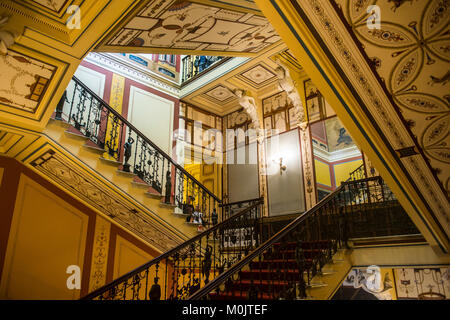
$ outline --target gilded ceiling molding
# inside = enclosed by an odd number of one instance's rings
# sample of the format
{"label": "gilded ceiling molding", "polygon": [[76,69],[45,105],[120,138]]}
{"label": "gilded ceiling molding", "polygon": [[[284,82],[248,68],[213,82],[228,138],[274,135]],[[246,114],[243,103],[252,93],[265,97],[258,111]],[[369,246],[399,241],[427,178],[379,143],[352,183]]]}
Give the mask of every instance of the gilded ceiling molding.
{"label": "gilded ceiling molding", "polygon": [[225,52],[229,55],[254,55],[266,48],[280,41],[280,39],[267,19],[263,16],[247,12],[241,12],[242,8],[236,7],[236,10],[222,8],[219,3],[210,3],[204,4],[188,1],[162,0],[153,0],[148,2],[122,21],[120,26],[114,29],[102,42],[99,47],[100,51],[117,52],[123,51],[130,52],[141,52],[148,51],[164,53],[168,50],[174,53],[181,53],[204,52],[204,54],[220,54]]}
{"label": "gilded ceiling molding", "polygon": [[[337,61],[340,66],[344,69],[363,100],[371,112],[383,134],[394,149],[401,149],[414,145],[414,141],[385,91],[379,81],[373,74],[369,65],[360,60],[358,56],[360,51],[351,37],[331,4],[325,4],[317,0],[309,0],[301,3],[303,8],[308,12],[312,22]],[[444,230],[450,230],[450,212],[448,199],[433,176],[426,162],[422,156],[401,158],[402,162],[424,198],[435,214]],[[398,81],[405,82],[406,78],[399,76]],[[404,73],[408,78],[411,71]]]}

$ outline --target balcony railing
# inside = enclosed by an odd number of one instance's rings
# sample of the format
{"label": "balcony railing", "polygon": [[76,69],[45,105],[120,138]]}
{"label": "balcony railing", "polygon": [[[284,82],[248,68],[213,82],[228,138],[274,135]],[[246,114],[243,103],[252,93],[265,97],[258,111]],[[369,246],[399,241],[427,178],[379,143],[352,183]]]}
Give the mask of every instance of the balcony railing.
{"label": "balcony railing", "polygon": [[190,55],[182,58],[182,83],[192,79],[198,75],[202,73],[221,60],[225,57],[217,56],[200,56]]}

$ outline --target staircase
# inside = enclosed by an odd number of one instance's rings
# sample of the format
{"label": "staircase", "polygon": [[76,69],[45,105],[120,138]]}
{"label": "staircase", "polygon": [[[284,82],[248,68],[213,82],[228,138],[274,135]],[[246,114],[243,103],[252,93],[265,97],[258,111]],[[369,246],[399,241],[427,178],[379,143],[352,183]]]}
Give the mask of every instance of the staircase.
{"label": "staircase", "polygon": [[[190,299],[226,300],[287,299],[330,299],[334,290],[352,267],[350,258],[351,250],[348,245],[349,239],[358,236],[375,236],[418,234],[419,232],[380,177],[364,179],[347,181],[313,208],[299,216],[280,231],[268,239],[250,254],[192,295]],[[359,230],[362,220],[367,225]]]}
{"label": "staircase", "polygon": [[168,155],[154,144],[104,101],[94,93],[74,76],[44,133],[51,139],[92,169],[100,176],[124,193],[146,207],[152,212],[159,216],[187,239],[198,235],[199,224],[186,222],[187,215],[183,211],[183,205],[191,199],[194,206],[198,205],[208,223],[206,227],[211,225],[211,214],[214,208],[218,211],[221,202],[219,198],[206,188]]}
{"label": "staircase", "polygon": [[[245,208],[223,221],[134,270],[82,298],[86,300],[151,300],[170,299],[175,300],[186,299],[254,250],[261,242],[259,231],[261,227],[257,225],[261,222],[263,199]],[[229,234],[237,229],[246,237],[230,241]]]}
{"label": "staircase", "polygon": [[[264,199],[254,199],[238,203],[223,205],[219,199],[105,102],[74,77],[45,131],[46,135],[123,192],[154,212],[190,239],[147,263],[88,295],[84,299],[158,300],[163,299],[208,299],[212,300],[243,299],[328,299],[351,267],[348,240],[353,237],[417,234],[417,230],[380,177],[364,178],[362,167],[357,169],[340,187],[307,212],[297,214],[279,230],[274,235],[262,216]],[[206,230],[199,234],[198,225],[186,222],[186,209],[191,205],[198,206],[203,214]],[[213,222],[212,214],[215,208],[220,214],[220,223]]]}

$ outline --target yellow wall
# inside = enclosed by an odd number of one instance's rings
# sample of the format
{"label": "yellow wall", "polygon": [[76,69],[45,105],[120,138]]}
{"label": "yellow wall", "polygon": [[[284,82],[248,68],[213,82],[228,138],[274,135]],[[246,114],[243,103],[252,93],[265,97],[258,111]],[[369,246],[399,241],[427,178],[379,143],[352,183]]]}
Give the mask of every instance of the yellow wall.
{"label": "yellow wall", "polygon": [[349,174],[363,164],[362,158],[357,160],[334,165],[334,170],[336,186],[340,186],[341,182],[345,181],[349,178]]}
{"label": "yellow wall", "polygon": [[34,181],[22,174],[20,178],[16,201],[0,289],[0,298],[5,299],[75,299],[80,297],[80,290],[69,290],[66,285],[67,277],[66,270],[69,265],[78,265],[82,271],[85,252],[88,221],[88,217],[79,210],[53,194]]}
{"label": "yellow wall", "polygon": [[314,159],[315,168],[316,182],[331,187],[332,185],[329,165],[316,159]]}
{"label": "yellow wall", "polygon": [[[0,156],[0,299],[24,299],[28,300],[65,299],[77,299],[110,282],[114,278],[127,272],[161,254],[148,245],[113,223],[103,215],[87,207],[13,159]],[[70,265],[80,266],[81,275],[81,289],[68,290],[67,279],[72,275],[65,272]],[[154,276],[150,273],[151,282]]]}

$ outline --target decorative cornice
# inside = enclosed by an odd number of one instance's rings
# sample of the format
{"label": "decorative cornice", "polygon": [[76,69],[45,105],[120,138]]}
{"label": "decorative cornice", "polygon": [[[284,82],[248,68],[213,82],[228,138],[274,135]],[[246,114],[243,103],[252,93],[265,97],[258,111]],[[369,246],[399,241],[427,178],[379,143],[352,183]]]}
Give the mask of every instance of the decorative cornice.
{"label": "decorative cornice", "polygon": [[352,147],[347,148],[336,151],[330,152],[327,151],[319,148],[314,145],[313,146],[314,155],[319,157],[320,158],[329,162],[334,162],[357,157],[362,157],[362,155],[357,146],[355,145]]}
{"label": "decorative cornice", "polygon": [[174,83],[173,84],[164,79],[164,81],[158,77],[154,73],[149,70],[145,70],[126,61],[116,57],[111,54],[90,52],[85,59],[89,62],[112,71],[135,81],[159,90],[176,98],[180,98],[180,91],[179,86]]}

